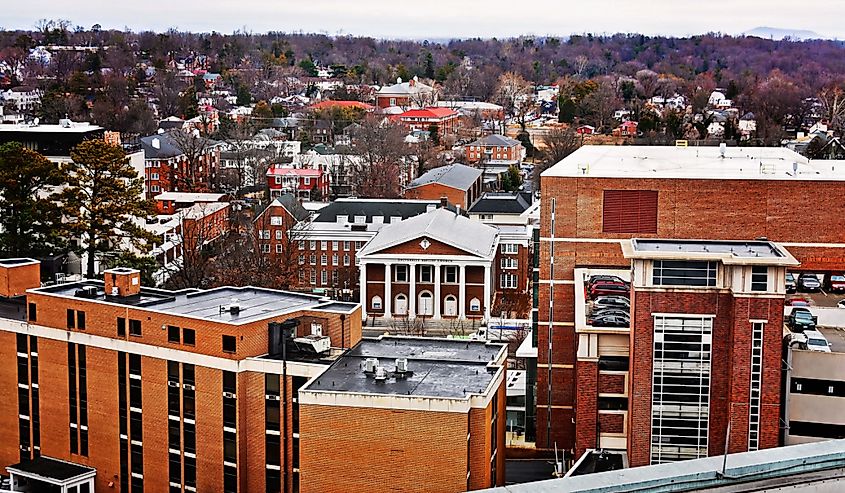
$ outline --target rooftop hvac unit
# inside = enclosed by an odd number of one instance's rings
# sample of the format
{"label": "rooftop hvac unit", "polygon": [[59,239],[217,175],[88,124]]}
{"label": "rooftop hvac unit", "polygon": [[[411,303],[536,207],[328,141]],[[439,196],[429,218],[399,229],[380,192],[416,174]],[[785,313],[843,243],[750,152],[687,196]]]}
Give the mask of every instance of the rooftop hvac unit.
{"label": "rooftop hvac unit", "polygon": [[406,373],[408,370],[408,362],[407,358],[397,358],[395,361],[396,370],[394,370],[398,373]]}
{"label": "rooftop hvac unit", "polygon": [[306,335],[308,336],[298,337],[293,339],[294,343],[299,350],[304,352],[318,354],[327,353],[330,349],[330,337],[326,336],[314,335]]}
{"label": "rooftop hvac unit", "polygon": [[113,286],[111,289],[111,295],[114,296],[119,296],[119,289],[117,286]]}
{"label": "rooftop hvac unit", "polygon": [[367,373],[375,373],[377,366],[378,368],[378,363],[379,363],[377,358],[368,358],[365,360],[365,364],[364,371]]}
{"label": "rooftop hvac unit", "polygon": [[75,297],[86,298],[92,299],[97,297],[98,288],[95,286],[84,286],[79,289],[75,291]]}
{"label": "rooftop hvac unit", "polygon": [[386,369],[382,366],[377,366],[375,372],[375,377],[374,377],[376,381],[386,381],[388,376]]}

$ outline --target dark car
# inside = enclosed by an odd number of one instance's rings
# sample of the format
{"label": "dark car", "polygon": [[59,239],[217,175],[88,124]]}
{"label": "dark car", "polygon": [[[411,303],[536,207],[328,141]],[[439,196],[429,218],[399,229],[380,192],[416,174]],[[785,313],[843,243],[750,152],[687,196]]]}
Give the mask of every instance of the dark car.
{"label": "dark car", "polygon": [[629,286],[626,284],[604,282],[600,282],[591,286],[588,293],[591,299],[595,299],[600,296],[614,295],[618,296],[629,297]]}
{"label": "dark car", "polygon": [[813,315],[809,309],[804,307],[794,307],[787,319],[787,324],[790,330],[794,332],[803,332],[806,330],[816,330],[817,321],[817,317]]}
{"label": "dark car", "polygon": [[623,308],[605,308],[601,309],[592,311],[590,318],[595,318],[608,315],[616,315],[628,317],[630,316],[630,310]]}
{"label": "dark car", "polygon": [[617,276],[611,275],[594,275],[590,277],[588,283],[588,288],[597,283],[601,283],[608,282],[613,283],[628,284],[628,282],[621,278]]}
{"label": "dark car", "polygon": [[798,289],[802,291],[809,292],[819,291],[821,288],[821,284],[816,276],[812,274],[800,274],[797,281]]}
{"label": "dark car", "polygon": [[594,309],[607,308],[612,308],[610,307],[629,309],[630,307],[630,300],[623,296],[607,295],[609,296],[598,296],[593,302]]}
{"label": "dark car", "polygon": [[797,287],[794,275],[791,273],[787,273],[786,276],[785,283],[786,293],[790,294],[796,292]]}
{"label": "dark car", "polygon": [[628,317],[616,315],[606,315],[590,319],[590,324],[594,327],[630,327],[630,320]]}

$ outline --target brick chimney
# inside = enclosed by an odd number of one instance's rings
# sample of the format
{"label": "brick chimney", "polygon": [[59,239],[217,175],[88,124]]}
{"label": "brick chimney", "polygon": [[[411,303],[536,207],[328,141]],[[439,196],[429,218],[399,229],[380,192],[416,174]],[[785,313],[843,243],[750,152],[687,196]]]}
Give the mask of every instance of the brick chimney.
{"label": "brick chimney", "polygon": [[29,258],[11,258],[9,259],[0,259],[0,297],[10,298],[24,295],[27,289],[36,288],[41,287],[40,278],[40,261]]}
{"label": "brick chimney", "polygon": [[439,208],[447,208],[448,206],[448,199],[446,196],[442,196],[441,195]]}
{"label": "brick chimney", "polygon": [[127,297],[138,295],[141,288],[140,275],[140,271],[135,269],[118,267],[104,271],[105,294],[108,296]]}

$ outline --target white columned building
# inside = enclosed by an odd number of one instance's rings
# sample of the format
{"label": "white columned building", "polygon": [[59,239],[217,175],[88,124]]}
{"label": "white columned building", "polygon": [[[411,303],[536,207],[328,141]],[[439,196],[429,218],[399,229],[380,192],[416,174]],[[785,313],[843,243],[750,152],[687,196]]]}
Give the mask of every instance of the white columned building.
{"label": "white columned building", "polygon": [[379,316],[388,318],[473,319],[489,319],[494,300],[493,271],[499,243],[499,230],[449,210],[441,208],[384,227],[358,252],[358,261],[361,274],[361,301],[365,316]]}

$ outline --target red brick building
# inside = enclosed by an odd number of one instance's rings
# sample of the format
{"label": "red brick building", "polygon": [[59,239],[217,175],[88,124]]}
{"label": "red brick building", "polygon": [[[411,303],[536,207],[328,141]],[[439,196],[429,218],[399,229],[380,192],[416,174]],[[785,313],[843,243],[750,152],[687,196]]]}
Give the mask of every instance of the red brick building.
{"label": "red brick building", "polygon": [[[674,313],[715,316],[712,326],[714,365],[732,365],[731,373],[715,373],[706,447],[709,454],[722,452],[727,421],[732,423],[729,451],[752,449],[748,419],[747,384],[749,376],[745,349],[758,331],[757,322],[768,320],[763,331],[763,407],[769,418],[776,400],[771,391],[772,380],[779,380],[780,366],[770,356],[781,347],[772,331],[779,332],[780,317],[772,304],[784,296],[780,288],[760,296],[732,288],[693,291],[638,288],[635,270],[633,327],[605,347],[622,360],[611,363],[594,358],[593,340],[578,331],[579,307],[576,269],[631,269],[633,259],[625,257],[622,246],[631,238],[738,240],[764,237],[777,242],[801,263],[795,270],[811,272],[835,272],[845,270],[845,216],[840,198],[845,194],[845,176],[834,161],[812,161],[782,148],[694,148],[585,146],[542,174],[542,196],[537,317],[534,331],[538,353],[536,372],[536,444],[542,448],[562,447],[573,451],[595,446],[596,415],[593,409],[602,393],[631,400],[603,403],[630,414],[624,419],[604,417],[599,430],[617,427],[617,438],[625,437],[632,465],[665,460],[653,455],[647,436],[662,436],[649,428],[654,393],[647,381],[651,366],[634,358],[636,344],[650,345],[648,334],[657,334],[657,317]],[[774,446],[772,418],[758,432],[758,448]],[[603,382],[602,373],[607,372],[616,383]],[[598,389],[619,389],[620,383],[629,394]],[[739,348],[734,356],[729,351],[732,346]],[[648,312],[639,313],[645,303]]]}
{"label": "red brick building", "polygon": [[519,164],[524,158],[525,150],[521,143],[517,140],[500,135],[493,134],[484,137],[464,146],[466,163],[475,164],[482,162],[487,163],[502,163]]}
{"label": "red brick building", "polygon": [[[217,142],[208,141],[201,151],[198,144],[182,144],[168,132],[140,138],[139,142],[145,154],[145,183],[148,200],[163,192],[205,192],[211,189],[220,167],[220,146]],[[181,130],[171,130],[171,132],[184,132]],[[189,158],[188,154],[193,154],[193,160]]]}
{"label": "red brick building", "polygon": [[[0,401],[0,468],[20,463],[19,471],[35,464],[50,473],[50,463],[41,463],[41,456],[70,462],[94,475],[91,491],[150,492],[203,491],[299,491],[299,408],[296,391],[325,368],[343,349],[355,345],[361,338],[360,306],[335,302],[316,296],[249,287],[177,291],[143,288],[136,270],[118,268],[105,271],[103,281],[91,280],[42,288],[32,284],[24,298],[0,298],[0,393],[7,398]],[[282,329],[275,322],[299,324],[286,344],[287,365],[282,365]],[[30,269],[28,264],[0,265],[10,278],[21,279],[16,269]]]}
{"label": "red brick building", "polygon": [[321,200],[329,195],[329,176],[320,169],[296,168],[289,166],[274,164],[269,167],[266,174],[268,187],[270,191],[270,197],[275,198],[287,194],[293,194],[298,198],[313,200]]}
{"label": "red brick building", "polygon": [[460,119],[460,115],[452,109],[437,107],[428,107],[417,109],[409,109],[395,118],[406,127],[409,132],[429,131],[434,127],[439,136],[455,133]]}
{"label": "red brick building", "polygon": [[158,214],[169,215],[175,214],[178,210],[188,208],[196,204],[228,201],[228,195],[220,193],[199,193],[177,192],[164,192],[154,197]]}
{"label": "red brick building", "polygon": [[[303,493],[319,493],[332,491],[448,493],[488,488],[504,484],[505,420],[505,370],[507,350],[504,344],[423,338],[384,337],[377,339],[365,339],[301,389],[299,394],[301,450],[320,450],[319,454],[303,454],[300,464]],[[402,464],[414,464],[413,468],[403,468]]]}
{"label": "red brick building", "polygon": [[376,95],[376,108],[381,109],[393,107],[407,108],[428,106],[435,103],[437,99],[436,91],[430,86],[421,83],[415,78],[403,83],[400,77],[396,84],[385,86],[379,89]]}
{"label": "red brick building", "polygon": [[482,170],[474,168],[461,164],[453,164],[431,169],[411,182],[402,193],[406,199],[439,200],[443,197],[447,198],[448,202],[464,209],[469,208],[481,195],[483,187]]}

